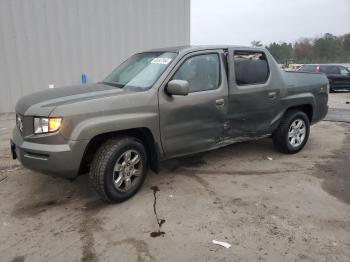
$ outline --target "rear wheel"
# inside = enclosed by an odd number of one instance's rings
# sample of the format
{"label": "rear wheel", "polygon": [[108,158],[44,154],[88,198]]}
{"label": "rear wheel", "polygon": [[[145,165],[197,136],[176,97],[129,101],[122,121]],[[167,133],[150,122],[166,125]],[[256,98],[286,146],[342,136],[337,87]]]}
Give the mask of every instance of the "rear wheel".
{"label": "rear wheel", "polygon": [[94,157],[90,171],[90,182],[95,190],[102,199],[106,201],[115,203],[124,201],[136,194],[141,187],[146,177],[148,167],[146,150],[141,141],[131,137],[120,137],[122,138],[109,140],[99,148]]}
{"label": "rear wheel", "polygon": [[280,125],[273,135],[273,140],[275,148],[283,153],[292,154],[299,152],[305,145],[308,139],[310,130],[310,122],[307,115],[303,112],[295,110],[287,111],[280,124]]}

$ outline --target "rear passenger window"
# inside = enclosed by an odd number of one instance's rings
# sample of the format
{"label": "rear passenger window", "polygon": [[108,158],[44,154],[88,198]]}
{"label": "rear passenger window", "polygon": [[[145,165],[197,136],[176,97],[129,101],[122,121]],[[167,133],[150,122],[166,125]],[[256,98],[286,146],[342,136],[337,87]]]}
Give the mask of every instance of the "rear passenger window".
{"label": "rear passenger window", "polygon": [[[304,72],[316,72],[317,70],[316,68],[318,67],[314,65],[304,65],[297,71]],[[321,70],[323,73],[322,69]],[[326,70],[325,68],[324,70]]]}
{"label": "rear passenger window", "polygon": [[320,67],[319,71],[323,73],[328,74],[330,71],[331,67],[327,66],[320,66],[319,69]]}
{"label": "rear passenger window", "polygon": [[236,81],[238,85],[246,85],[261,84],[266,82],[268,78],[269,74],[269,68],[266,56],[263,52],[247,51],[234,51],[234,60]]}
{"label": "rear passenger window", "polygon": [[217,89],[220,83],[220,67],[219,58],[218,54],[205,54],[203,55],[197,55],[189,58],[185,61],[174,75],[172,79],[179,80],[185,80],[189,82],[189,92],[196,92]]}
{"label": "rear passenger window", "polygon": [[329,74],[339,75],[340,73],[340,71],[338,67],[336,66],[332,66],[329,71]]}

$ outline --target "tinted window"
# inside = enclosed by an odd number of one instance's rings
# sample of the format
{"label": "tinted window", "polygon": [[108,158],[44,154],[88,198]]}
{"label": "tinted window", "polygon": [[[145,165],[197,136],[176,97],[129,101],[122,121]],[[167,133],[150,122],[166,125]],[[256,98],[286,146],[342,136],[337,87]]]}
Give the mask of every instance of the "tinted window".
{"label": "tinted window", "polygon": [[340,71],[338,67],[336,66],[331,66],[329,69],[328,73],[331,74],[335,75],[339,75],[340,73]]}
{"label": "tinted window", "polygon": [[267,60],[266,56],[263,52],[245,51],[234,51],[234,57],[235,71],[236,81],[238,85],[247,85],[264,83],[267,81],[269,74],[269,69]]}
{"label": "tinted window", "polygon": [[340,67],[339,66],[340,74],[344,76],[348,76],[349,75],[349,71],[344,67]]}
{"label": "tinted window", "polygon": [[330,66],[320,66],[319,68],[321,69],[319,71],[326,74],[329,74],[330,70],[331,72],[332,67]]}
{"label": "tinted window", "polygon": [[316,66],[314,65],[305,65],[301,67],[298,71],[303,72],[316,72]]}
{"label": "tinted window", "polygon": [[195,92],[209,90],[217,89],[219,85],[220,77],[220,69],[219,56],[216,54],[206,54],[204,55],[199,55],[188,58],[181,66],[175,74],[172,79],[179,80],[187,80],[189,83],[189,88],[190,92]]}

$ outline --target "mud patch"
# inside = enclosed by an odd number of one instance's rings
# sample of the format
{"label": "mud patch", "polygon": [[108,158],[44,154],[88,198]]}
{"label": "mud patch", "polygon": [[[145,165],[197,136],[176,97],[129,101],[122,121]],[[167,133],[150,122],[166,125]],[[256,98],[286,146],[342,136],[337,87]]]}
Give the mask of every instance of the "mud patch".
{"label": "mud patch", "polygon": [[320,221],[319,222],[323,229],[324,228],[329,229],[331,230],[335,228],[349,232],[350,230],[350,221],[334,220],[324,220],[324,219]]}
{"label": "mud patch", "polygon": [[214,189],[215,188],[212,188],[209,182],[204,179],[200,176],[195,174],[195,172],[191,175],[187,173],[181,173],[178,175],[182,175],[186,177],[190,178],[195,181],[205,189],[208,195],[214,198],[213,204],[217,206],[216,207],[222,210],[224,210],[224,204],[222,200],[218,195]]}
{"label": "mud patch", "polygon": [[230,199],[228,202],[229,207],[230,206],[245,207],[249,206],[249,203],[245,202],[242,198],[232,198],[234,199]]}
{"label": "mud patch", "polygon": [[210,184],[204,179],[200,176],[194,174],[190,175],[186,175],[188,174],[184,175],[185,176],[190,178],[197,182],[199,184],[207,190],[211,192],[209,193],[213,193],[210,187]]}
{"label": "mud patch", "polygon": [[0,183],[4,181],[9,177],[7,176],[1,177],[0,175]]}
{"label": "mud patch", "polygon": [[[129,245],[133,246],[136,250],[137,256],[137,261],[140,262],[144,262],[148,260],[151,261],[156,261],[156,258],[150,253],[148,245],[145,241],[134,239],[136,238],[126,238],[126,239],[119,241],[113,241],[109,243],[109,246],[124,245]],[[147,260],[145,259],[148,258]]]}
{"label": "mud patch", "polygon": [[25,256],[18,256],[14,258],[11,262],[24,262],[25,260]]}
{"label": "mud patch", "polygon": [[83,218],[80,224],[79,235],[80,233],[80,239],[82,243],[82,255],[81,260],[82,262],[93,261],[99,261],[94,247],[95,246],[95,242],[93,234],[94,231],[101,231],[101,220],[95,217],[102,208],[106,206],[106,204],[99,200],[95,200],[97,201],[92,201],[85,204],[84,215],[83,213]]}
{"label": "mud patch", "polygon": [[328,161],[324,163],[320,163],[316,165],[317,170],[313,175],[319,178],[323,179],[322,184],[322,189],[331,195],[343,202],[350,204],[350,177],[349,173],[350,165],[350,134],[345,139],[343,145],[341,149],[334,152],[335,157]]}
{"label": "mud patch", "polygon": [[20,203],[15,205],[17,206],[12,213],[13,216],[17,218],[30,217],[34,217],[42,213],[55,206],[60,206],[65,204],[69,201],[68,197],[67,199],[59,200],[52,200],[36,202],[24,205]]}
{"label": "mud patch", "polygon": [[150,235],[151,237],[156,238],[154,237],[164,236],[165,234],[165,232],[161,231],[161,229],[162,225],[167,221],[164,219],[160,219],[158,215],[156,206],[157,202],[157,192],[161,191],[160,190],[158,186],[152,186],[151,188],[153,192],[154,197],[153,208],[153,209],[158,226],[158,231],[151,232]]}

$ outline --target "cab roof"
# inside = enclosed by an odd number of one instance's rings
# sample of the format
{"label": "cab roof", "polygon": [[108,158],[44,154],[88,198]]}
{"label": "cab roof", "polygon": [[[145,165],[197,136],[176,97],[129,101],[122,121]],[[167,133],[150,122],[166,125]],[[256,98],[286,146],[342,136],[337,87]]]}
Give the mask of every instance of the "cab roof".
{"label": "cab roof", "polygon": [[158,48],[146,51],[147,52],[170,52],[183,53],[181,52],[187,53],[197,51],[207,50],[214,49],[223,49],[234,48],[241,49],[262,51],[266,49],[265,48],[253,47],[242,46],[230,45],[186,45],[182,46],[177,46]]}

